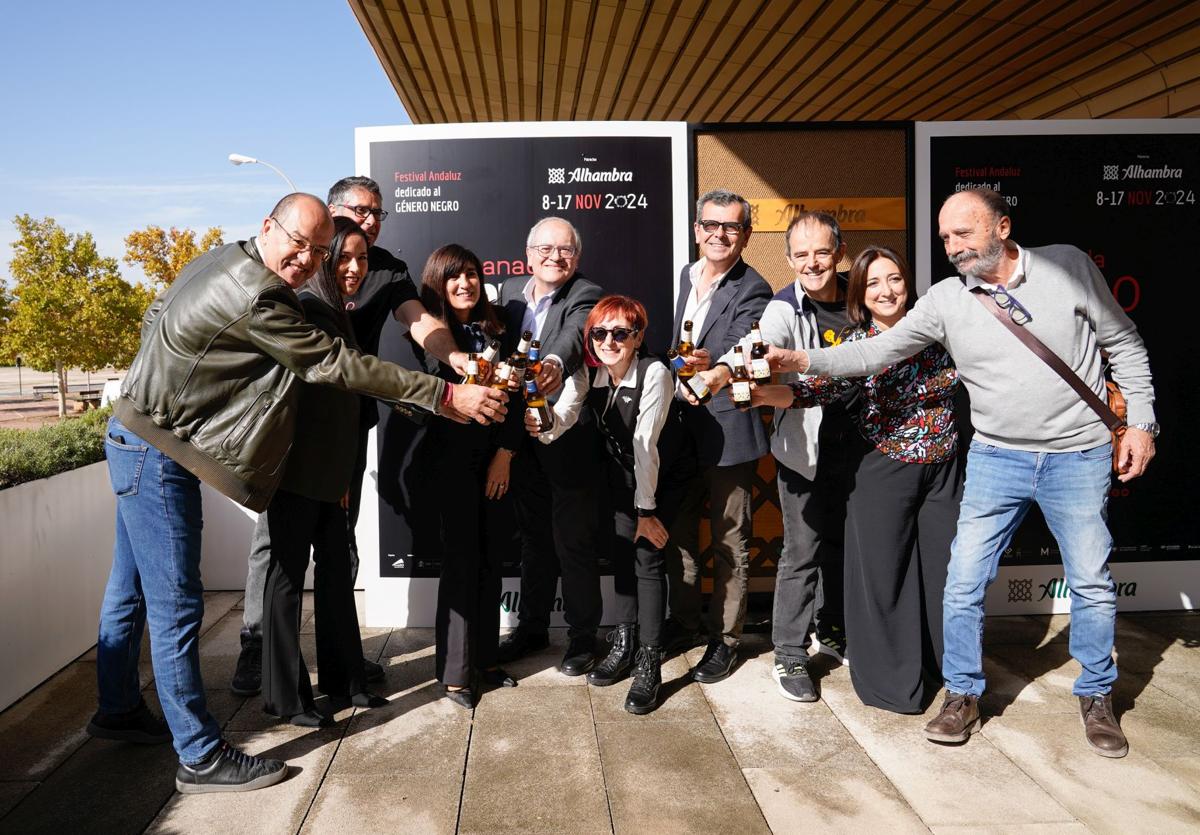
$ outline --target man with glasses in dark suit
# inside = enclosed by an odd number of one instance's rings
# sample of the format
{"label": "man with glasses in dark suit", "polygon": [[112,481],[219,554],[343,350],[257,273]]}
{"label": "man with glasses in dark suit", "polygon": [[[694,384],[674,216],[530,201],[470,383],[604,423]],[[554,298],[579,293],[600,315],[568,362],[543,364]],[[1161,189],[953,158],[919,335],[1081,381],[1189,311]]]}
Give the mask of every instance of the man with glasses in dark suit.
{"label": "man with glasses in dark suit", "polygon": [[[568,626],[568,645],[559,670],[566,676],[584,675],[595,663],[596,637],[602,610],[596,548],[599,531],[595,482],[601,472],[594,424],[583,416],[553,444],[544,445],[527,436],[516,453],[512,468],[513,492],[521,541],[521,590],[518,611],[519,625],[501,644],[498,657],[502,664],[548,646],[548,628],[560,573],[564,616]],[[526,251],[531,277],[511,277],[502,284],[500,299],[509,329],[519,334],[529,331],[541,344],[541,370],[537,386],[549,396],[556,395],[564,380],[583,365],[583,324],[603,291],[577,272],[582,248],[578,231],[565,219],[550,217],[538,221],[528,233]]]}

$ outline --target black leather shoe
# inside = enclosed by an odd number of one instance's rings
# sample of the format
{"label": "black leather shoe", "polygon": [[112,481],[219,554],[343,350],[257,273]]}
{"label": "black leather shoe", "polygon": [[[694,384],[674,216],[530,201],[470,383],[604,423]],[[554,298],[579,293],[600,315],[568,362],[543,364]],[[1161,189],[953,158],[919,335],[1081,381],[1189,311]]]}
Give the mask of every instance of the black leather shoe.
{"label": "black leather shoe", "polygon": [[246,754],[222,740],[217,749],[205,760],[194,765],[179,764],[176,777],[176,789],[182,794],[195,794],[213,792],[242,792],[263,788],[278,783],[286,777],[288,765],[278,760],[261,758]]}
{"label": "black leather shoe", "polygon": [[518,686],[518,681],[506,671],[498,666],[494,668],[480,671],[478,675],[479,679],[482,683],[492,687],[514,687]]}
{"label": "black leather shoe", "polygon": [[262,637],[253,637],[246,635],[241,635],[241,649],[231,685],[231,690],[235,695],[247,697],[257,695],[261,689],[262,649]]}
{"label": "black leather shoe", "polygon": [[143,699],[133,710],[122,714],[107,714],[97,711],[87,726],[86,731],[91,737],[129,742],[137,744],[158,744],[171,741],[172,736],[164,720],[153,713]]}
{"label": "black leather shoe", "polygon": [[389,701],[385,698],[376,694],[365,691],[359,693],[353,694],[350,698],[351,705],[357,708],[375,709],[388,705]]}
{"label": "black leather shoe", "polygon": [[600,687],[612,685],[623,678],[633,665],[636,648],[636,626],[632,624],[619,624],[608,635],[611,645],[608,655],[587,674],[588,683]]}
{"label": "black leather shoe", "polygon": [[669,656],[685,652],[704,643],[705,639],[698,631],[686,628],[673,619],[669,618],[664,623],[660,645],[664,653]]}
{"label": "black leather shoe", "polygon": [[376,683],[384,681],[385,677],[385,672],[383,667],[377,663],[364,657],[363,662],[363,668],[366,682]]}
{"label": "black leather shoe", "polygon": [[736,648],[729,646],[719,639],[710,643],[701,661],[692,672],[692,678],[696,681],[702,683],[716,683],[728,677],[732,671],[737,659]]}
{"label": "black leather shoe", "polygon": [[294,726],[315,728],[318,727],[328,727],[334,724],[333,718],[323,714],[315,709],[311,709],[302,713],[293,715],[288,718],[288,722]]}
{"label": "black leather shoe", "polygon": [[446,687],[445,692],[446,698],[464,708],[470,710],[475,707],[475,697],[473,692],[470,688],[452,689]]}
{"label": "black leather shoe", "polygon": [[659,647],[642,645],[637,654],[632,683],[624,705],[626,711],[636,715],[642,715],[652,712],[658,705],[658,694],[661,684],[661,665],[665,655]]}
{"label": "black leather shoe", "polygon": [[591,635],[580,635],[569,640],[568,647],[560,666],[560,672],[568,676],[578,676],[587,672],[595,663],[595,637]]}
{"label": "black leather shoe", "polygon": [[501,641],[498,648],[497,659],[500,663],[508,663],[519,659],[531,653],[547,648],[549,644],[548,633],[531,633],[518,627]]}

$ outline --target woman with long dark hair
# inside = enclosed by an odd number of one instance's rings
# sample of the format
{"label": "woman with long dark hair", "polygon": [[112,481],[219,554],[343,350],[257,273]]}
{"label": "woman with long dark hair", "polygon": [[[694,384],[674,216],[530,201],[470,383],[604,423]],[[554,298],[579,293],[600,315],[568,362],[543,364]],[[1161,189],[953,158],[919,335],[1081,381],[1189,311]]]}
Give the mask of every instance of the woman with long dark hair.
{"label": "woman with long dark hair", "polygon": [[[311,727],[331,724],[332,719],[317,710],[300,643],[302,589],[311,549],[315,564],[314,585],[318,687],[327,696],[346,697],[357,707],[378,707],[387,701],[367,691],[362,661],[363,656],[352,585],[345,509],[359,431],[359,396],[330,387],[296,383],[301,386],[294,439],[282,481],[266,512],[260,515],[254,534],[256,548],[269,538],[270,560],[264,594],[262,690],[265,710],[296,725]],[[307,320],[352,347],[357,345],[342,297],[353,294],[368,269],[366,235],[352,219],[335,218],[329,259],[298,293]]]}
{"label": "woman with long dark hair", "polygon": [[[787,385],[760,386],[752,392],[752,404],[795,409],[832,402],[854,385],[860,387],[860,407],[855,417],[861,436],[853,487],[846,507],[844,607],[851,679],[863,703],[899,713],[921,713],[941,687],[942,599],[962,489],[954,401],[959,381],[952,361],[942,345],[936,343],[876,375],[860,379],[810,377]],[[868,339],[895,325],[916,302],[915,284],[904,260],[891,249],[870,245],[853,261],[845,305],[852,325],[843,338],[847,341]]]}
{"label": "woman with long dark hair", "polygon": [[[435,624],[436,642],[435,658],[436,676],[446,689],[446,697],[465,708],[475,707],[480,685],[516,686],[516,681],[496,664],[499,635],[500,549],[488,538],[489,520],[497,512],[497,503],[509,490],[511,461],[521,436],[519,410],[510,410],[508,421],[498,425],[460,424],[445,420],[430,421],[424,444],[434,465],[432,487],[439,499],[442,560]],[[501,341],[503,357],[514,347],[497,312],[484,293],[481,262],[473,252],[457,244],[448,244],[431,253],[422,273],[421,300],[427,310],[446,324],[461,351],[480,354],[494,341]],[[429,373],[457,382],[460,378],[457,371],[414,347]]]}
{"label": "woman with long dark hair", "polygon": [[624,708],[634,714],[647,714],[657,707],[664,651],[662,633],[666,602],[666,584],[663,551],[668,542],[668,532],[688,486],[697,473],[694,451],[680,421],[680,402],[674,399],[672,374],[662,361],[641,351],[648,323],[646,309],[637,299],[611,294],[600,299],[590,313],[584,327],[586,365],[568,381],[554,409],[554,425],[547,430],[529,413],[525,419],[526,429],[549,444],[574,424],[581,409],[590,409],[604,442],[606,457],[600,477],[606,482],[613,516],[612,558],[617,621],[608,655],[588,674],[588,682],[597,686],[613,685],[632,671],[633,679]]}

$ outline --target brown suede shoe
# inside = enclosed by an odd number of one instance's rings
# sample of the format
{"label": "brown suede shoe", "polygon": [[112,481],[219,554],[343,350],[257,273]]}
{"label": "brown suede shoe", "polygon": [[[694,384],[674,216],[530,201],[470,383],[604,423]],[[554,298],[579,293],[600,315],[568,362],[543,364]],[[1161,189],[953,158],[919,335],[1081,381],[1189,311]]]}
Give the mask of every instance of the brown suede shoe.
{"label": "brown suede shoe", "polygon": [[981,722],[977,697],[969,695],[959,694],[948,691],[939,714],[925,726],[925,736],[932,741],[947,743],[961,743],[967,741],[971,733],[981,730]]}
{"label": "brown suede shoe", "polygon": [[1085,739],[1094,752],[1104,757],[1119,758],[1126,756],[1128,752],[1128,742],[1112,713],[1111,694],[1098,694],[1079,697],[1081,718],[1085,731]]}

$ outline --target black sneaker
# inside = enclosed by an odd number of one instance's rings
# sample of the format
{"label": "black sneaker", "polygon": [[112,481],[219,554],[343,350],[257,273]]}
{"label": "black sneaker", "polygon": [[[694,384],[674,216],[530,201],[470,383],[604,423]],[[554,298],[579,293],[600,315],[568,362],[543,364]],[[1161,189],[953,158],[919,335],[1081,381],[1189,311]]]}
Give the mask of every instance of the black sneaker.
{"label": "black sneaker", "polygon": [[790,700],[801,702],[813,702],[818,701],[818,696],[813,682],[807,670],[807,666],[805,661],[797,659],[784,658],[776,656],[771,676],[776,680],[781,695]]}
{"label": "black sneaker", "polygon": [[828,631],[822,630],[817,636],[816,648],[818,652],[831,656],[840,664],[844,666],[849,666],[847,647],[844,630],[832,626]]}
{"label": "black sneaker", "polygon": [[182,794],[197,794],[215,792],[240,792],[256,790],[281,782],[287,774],[287,764],[278,760],[261,758],[244,753],[222,740],[215,751],[205,761],[191,766],[180,763],[176,777],[176,789]]}
{"label": "black sneaker", "polygon": [[242,635],[241,640],[241,649],[231,685],[231,690],[235,695],[247,697],[259,694],[261,690],[262,666],[262,638]]}
{"label": "black sneaker", "polygon": [[127,713],[115,714],[107,714],[97,711],[87,726],[87,732],[91,737],[142,744],[159,744],[171,741],[172,736],[164,720],[151,712],[143,699],[137,707]]}

